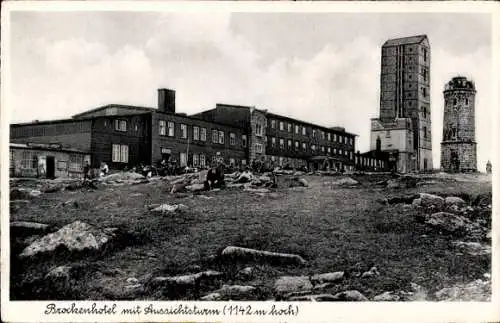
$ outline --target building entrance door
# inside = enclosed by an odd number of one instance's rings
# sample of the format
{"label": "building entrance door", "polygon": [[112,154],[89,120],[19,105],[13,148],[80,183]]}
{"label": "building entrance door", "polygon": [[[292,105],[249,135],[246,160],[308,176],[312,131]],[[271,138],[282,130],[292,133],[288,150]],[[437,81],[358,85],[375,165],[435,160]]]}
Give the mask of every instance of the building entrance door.
{"label": "building entrance door", "polygon": [[46,177],[50,179],[56,178],[55,177],[55,160],[54,156],[47,156],[46,159]]}
{"label": "building entrance door", "polygon": [[454,172],[459,172],[460,168],[460,162],[458,157],[458,153],[456,151],[452,151],[451,154],[450,162],[451,164],[451,171]]}

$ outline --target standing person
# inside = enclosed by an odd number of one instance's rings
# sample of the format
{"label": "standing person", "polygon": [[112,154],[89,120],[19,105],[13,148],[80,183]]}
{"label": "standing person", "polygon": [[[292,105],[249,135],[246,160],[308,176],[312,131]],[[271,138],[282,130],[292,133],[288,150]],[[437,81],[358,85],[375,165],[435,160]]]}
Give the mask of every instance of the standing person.
{"label": "standing person", "polygon": [[90,166],[88,161],[87,161],[83,169],[84,175],[84,181],[88,180],[89,178],[90,180]]}

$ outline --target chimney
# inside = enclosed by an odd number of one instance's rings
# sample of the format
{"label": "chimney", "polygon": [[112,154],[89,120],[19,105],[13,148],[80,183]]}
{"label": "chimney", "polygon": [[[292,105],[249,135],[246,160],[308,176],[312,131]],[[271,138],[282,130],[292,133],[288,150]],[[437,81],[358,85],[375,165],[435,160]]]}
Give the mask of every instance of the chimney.
{"label": "chimney", "polygon": [[174,90],[166,89],[162,88],[164,89],[158,89],[158,111],[171,114],[175,114],[175,92]]}

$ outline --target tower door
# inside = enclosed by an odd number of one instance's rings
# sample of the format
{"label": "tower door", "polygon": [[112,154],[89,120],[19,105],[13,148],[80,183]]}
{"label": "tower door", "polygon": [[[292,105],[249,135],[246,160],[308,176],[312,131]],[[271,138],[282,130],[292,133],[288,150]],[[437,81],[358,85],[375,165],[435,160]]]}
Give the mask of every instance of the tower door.
{"label": "tower door", "polygon": [[46,159],[46,174],[47,178],[51,179],[55,178],[55,160],[54,156],[47,156]]}
{"label": "tower door", "polygon": [[427,171],[428,167],[428,162],[427,158],[424,158],[423,164],[424,170],[425,171]]}

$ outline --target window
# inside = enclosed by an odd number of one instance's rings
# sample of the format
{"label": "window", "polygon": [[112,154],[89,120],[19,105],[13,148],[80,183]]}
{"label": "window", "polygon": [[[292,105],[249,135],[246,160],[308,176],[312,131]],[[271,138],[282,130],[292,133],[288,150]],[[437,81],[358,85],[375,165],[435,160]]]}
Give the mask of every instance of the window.
{"label": "window", "polygon": [[306,143],[302,143],[302,147],[303,151],[306,151],[307,150],[307,146]]}
{"label": "window", "polygon": [[330,141],[331,141],[331,133],[328,133],[327,136],[327,140]]}
{"label": "window", "polygon": [[316,149],[316,145],[313,144],[311,147],[311,148],[314,152]]}
{"label": "window", "polygon": [[230,158],[229,160],[229,164],[232,166],[236,165],[235,164],[235,159],[234,158]]}
{"label": "window", "polygon": [[337,140],[337,134],[334,134],[334,138],[333,136],[335,143]]}
{"label": "window", "polygon": [[181,138],[186,139],[187,137],[187,125],[183,124],[180,125],[181,133]]}
{"label": "window", "polygon": [[424,139],[425,138],[427,138],[427,129],[424,125],[423,130]]}
{"label": "window", "polygon": [[180,155],[180,166],[183,167],[187,166],[187,154],[185,152],[181,152]]}
{"label": "window", "polygon": [[327,153],[330,154],[331,152],[331,147],[328,147],[327,149]]}
{"label": "window", "polygon": [[199,140],[199,127],[195,126],[193,128],[193,140]]}
{"label": "window", "polygon": [[465,106],[468,106],[469,105],[469,101],[467,97],[465,100]]}
{"label": "window", "polygon": [[163,120],[159,120],[159,135],[164,136],[166,135],[166,122]]}
{"label": "window", "polygon": [[334,154],[337,154],[337,148],[334,148],[333,150]]}
{"label": "window", "polygon": [[198,167],[199,165],[199,155],[197,154],[193,154],[193,167]]}
{"label": "window", "polygon": [[316,131],[314,128],[312,131],[312,136],[315,137],[316,137]]}
{"label": "window", "polygon": [[217,143],[219,142],[218,137],[218,130],[214,130],[216,129],[212,130],[212,141],[213,143]]}
{"label": "window", "polygon": [[285,139],[281,138],[279,140],[279,147],[280,149],[284,149],[284,140]]}
{"label": "window", "polygon": [[345,157],[346,156],[348,156],[348,152],[346,149],[344,152]]}
{"label": "window", "polygon": [[325,151],[325,147],[323,146],[321,146],[321,150],[323,154]]}
{"label": "window", "polygon": [[276,120],[271,120],[271,128],[274,128],[272,129],[276,128]]}
{"label": "window", "polygon": [[[112,162],[128,163],[129,158],[128,154],[129,154],[128,150],[128,146],[126,145],[113,144],[112,147]],[[71,169],[71,164],[70,167]]]}
{"label": "window", "polygon": [[273,137],[271,139],[271,144],[272,148],[275,148],[276,144],[276,139],[277,138]]}
{"label": "window", "polygon": [[255,130],[256,137],[257,136],[262,136],[263,134],[263,129],[262,124],[258,123],[256,123]]}
{"label": "window", "polygon": [[300,133],[300,130],[298,125],[295,125],[295,133],[298,134]]}
{"label": "window", "polygon": [[263,153],[263,148],[262,144],[258,143],[255,144],[256,153]]}
{"label": "window", "polygon": [[427,49],[425,48],[423,48],[423,57],[425,63],[427,60]]}
{"label": "window", "polygon": [[230,133],[230,145],[236,145],[236,135],[234,133]]}
{"label": "window", "polygon": [[173,137],[175,136],[175,127],[174,122],[168,122],[168,136]]}
{"label": "window", "polygon": [[244,166],[248,163],[247,162],[244,158],[242,161],[241,159],[241,165]]}
{"label": "window", "polygon": [[344,137],[344,144],[347,144],[348,140],[348,138],[346,137]]}
{"label": "window", "polygon": [[297,141],[295,141],[295,149],[298,150],[299,148],[299,142]]}
{"label": "window", "polygon": [[206,141],[207,133],[207,132],[206,128],[201,128],[200,131],[201,129],[200,134],[200,140],[202,141]]}
{"label": "window", "polygon": [[219,144],[224,144],[224,133],[223,131],[219,131]]}
{"label": "window", "polygon": [[349,142],[352,147],[353,143],[353,138],[350,138],[349,141]]}
{"label": "window", "polygon": [[391,136],[390,130],[387,130],[386,133],[386,138],[390,138]]}
{"label": "window", "polygon": [[289,123],[288,122],[287,127],[288,132],[292,132],[292,125],[293,124]]}
{"label": "window", "polygon": [[78,154],[70,154],[69,157],[69,165],[68,170],[71,172],[79,172],[83,170],[83,165],[84,159],[83,161],[83,156]]}
{"label": "window", "polygon": [[204,154],[200,154],[199,157],[199,161],[200,167],[205,167],[206,163],[205,160],[205,156]]}
{"label": "window", "polygon": [[424,97],[427,97],[427,89],[424,87],[421,88],[422,92],[422,96]]}
{"label": "window", "polygon": [[126,132],[127,130],[127,121],[125,120],[115,120],[115,130],[118,131]]}
{"label": "window", "polygon": [[302,135],[304,135],[305,137],[306,133],[306,129],[303,125],[302,130]]}
{"label": "window", "polygon": [[247,137],[246,135],[242,135],[242,145],[243,147],[247,147]]}
{"label": "window", "polygon": [[287,143],[288,149],[291,150],[292,148],[292,140],[288,140]]}
{"label": "window", "polygon": [[57,165],[57,169],[60,171],[66,171],[67,169],[67,161],[58,161]]}
{"label": "window", "polygon": [[282,131],[284,130],[284,122],[280,121],[279,124],[279,130]]}
{"label": "window", "polygon": [[425,106],[423,108],[422,106],[423,117],[426,118],[427,116],[427,110]]}

